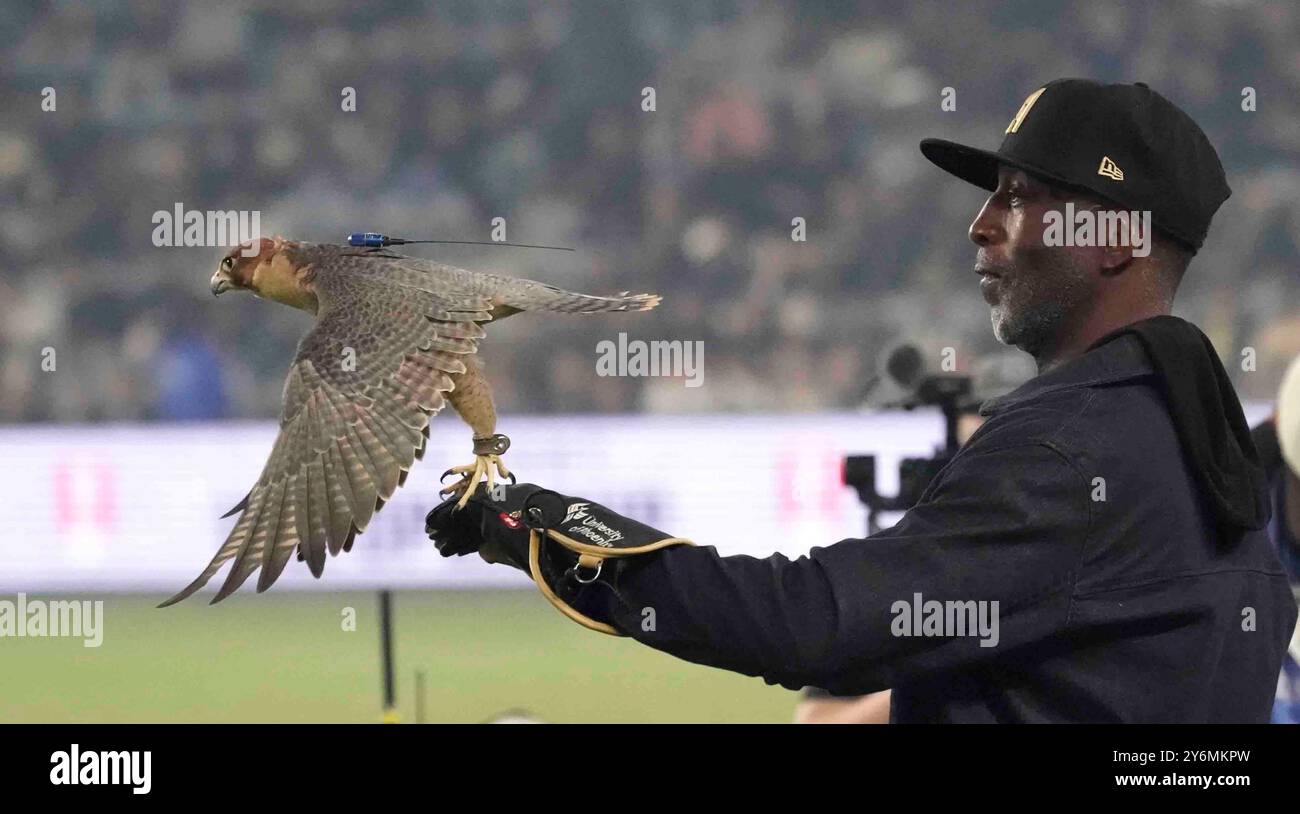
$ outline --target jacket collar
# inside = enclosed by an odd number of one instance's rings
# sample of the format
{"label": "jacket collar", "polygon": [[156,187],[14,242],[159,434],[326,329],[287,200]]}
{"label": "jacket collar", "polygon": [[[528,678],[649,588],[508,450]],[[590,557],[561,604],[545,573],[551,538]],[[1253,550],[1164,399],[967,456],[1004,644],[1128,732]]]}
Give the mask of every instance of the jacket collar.
{"label": "jacket collar", "polygon": [[1129,380],[1155,374],[1155,368],[1136,337],[1130,334],[1121,336],[1094,348],[1083,355],[1045,374],[1035,377],[1009,393],[983,401],[979,410],[980,415],[987,416],[1058,391],[1081,388]]}

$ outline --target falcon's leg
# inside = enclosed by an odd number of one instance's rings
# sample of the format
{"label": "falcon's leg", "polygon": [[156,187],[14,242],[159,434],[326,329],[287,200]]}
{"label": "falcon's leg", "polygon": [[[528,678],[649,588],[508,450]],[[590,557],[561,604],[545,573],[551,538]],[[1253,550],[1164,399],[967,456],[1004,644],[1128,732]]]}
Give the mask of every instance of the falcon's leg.
{"label": "falcon's leg", "polygon": [[453,467],[442,474],[461,474],[461,479],[446,489],[442,490],[443,494],[461,494],[457,507],[463,507],[474,492],[480,481],[486,478],[489,490],[494,485],[496,475],[514,480],[512,475],[500,459],[511,443],[507,437],[495,432],[496,415],[488,383],[481,374],[476,360],[471,357],[467,361],[466,372],[453,377],[455,387],[449,394],[449,400],[456,411],[474,431],[474,461],[470,464]]}
{"label": "falcon's leg", "polygon": [[496,473],[513,481],[513,477],[499,456],[509,447],[509,439],[500,433],[485,438],[475,437],[474,444],[475,463],[450,468],[443,474],[462,474],[461,479],[442,491],[443,494],[463,493],[456,506],[463,507],[474,492],[480,482],[486,477],[488,490],[494,486]]}

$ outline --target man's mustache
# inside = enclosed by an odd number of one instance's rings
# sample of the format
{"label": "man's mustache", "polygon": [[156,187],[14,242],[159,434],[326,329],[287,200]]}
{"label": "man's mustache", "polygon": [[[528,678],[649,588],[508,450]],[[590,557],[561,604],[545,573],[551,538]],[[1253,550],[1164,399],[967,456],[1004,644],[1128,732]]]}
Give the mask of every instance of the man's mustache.
{"label": "man's mustache", "polygon": [[1010,264],[999,264],[988,262],[980,259],[975,262],[974,269],[975,273],[979,275],[991,275],[1000,277],[1006,276],[1014,270],[1014,266]]}

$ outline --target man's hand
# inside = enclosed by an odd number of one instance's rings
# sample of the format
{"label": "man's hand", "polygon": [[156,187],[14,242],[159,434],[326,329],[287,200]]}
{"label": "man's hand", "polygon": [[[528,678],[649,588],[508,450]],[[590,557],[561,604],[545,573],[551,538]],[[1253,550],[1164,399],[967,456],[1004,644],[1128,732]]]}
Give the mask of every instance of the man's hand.
{"label": "man's hand", "polygon": [[556,493],[533,484],[499,484],[490,489],[478,489],[463,508],[457,508],[458,496],[453,496],[429,512],[426,518],[426,531],[443,557],[460,556],[477,552],[485,562],[506,564],[529,574],[529,526],[557,525],[565,516],[564,499]]}

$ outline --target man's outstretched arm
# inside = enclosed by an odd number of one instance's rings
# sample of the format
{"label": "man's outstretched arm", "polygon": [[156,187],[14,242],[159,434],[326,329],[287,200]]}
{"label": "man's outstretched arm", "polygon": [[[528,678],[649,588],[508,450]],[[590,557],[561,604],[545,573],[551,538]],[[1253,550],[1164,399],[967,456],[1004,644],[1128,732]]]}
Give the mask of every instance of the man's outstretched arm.
{"label": "man's outstretched arm", "polygon": [[[861,693],[891,687],[913,677],[976,662],[1048,636],[1065,626],[1073,583],[1089,528],[1090,499],[1086,480],[1068,460],[1047,445],[1032,443],[960,455],[898,525],[865,539],[847,539],[792,560],[778,553],[766,558],[719,555],[714,548],[680,546],[607,562],[599,580],[573,589],[568,601],[578,610],[650,646],[694,662],[755,676],[791,689],[813,685],[838,693]],[[502,526],[494,516],[441,533],[444,540],[457,536],[454,554],[476,549],[463,543],[477,525],[495,548],[516,548],[527,535]],[[493,561],[513,559],[498,552]]]}

